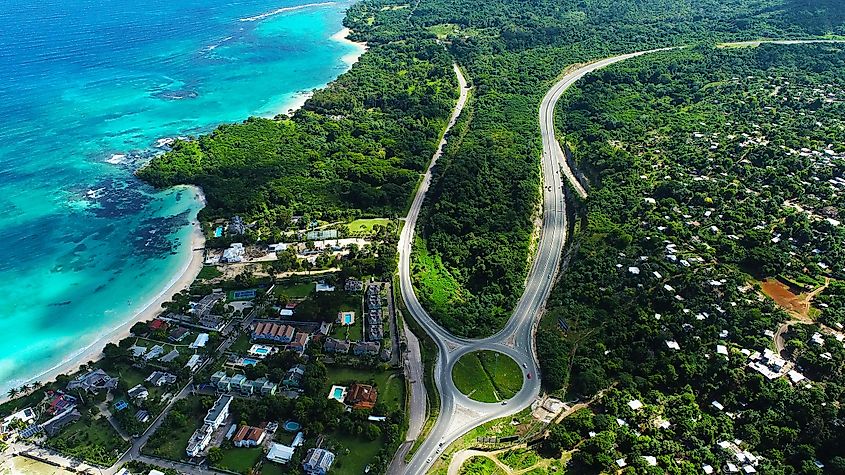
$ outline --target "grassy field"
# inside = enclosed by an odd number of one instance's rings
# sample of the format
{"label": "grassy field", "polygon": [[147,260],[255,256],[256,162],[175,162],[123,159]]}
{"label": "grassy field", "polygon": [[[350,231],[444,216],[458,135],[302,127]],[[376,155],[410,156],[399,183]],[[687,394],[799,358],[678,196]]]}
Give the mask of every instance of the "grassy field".
{"label": "grassy field", "polygon": [[412,275],[417,292],[428,306],[433,307],[436,314],[438,309],[447,306],[454,302],[462,301],[461,286],[443,265],[439,257],[430,255],[422,238],[417,237],[414,242],[414,246],[412,258]]}
{"label": "grassy field", "polygon": [[215,267],[217,266],[204,266],[198,274],[197,279],[202,280],[208,280],[213,279],[224,274]]}
{"label": "grassy field", "polygon": [[310,280],[290,280],[277,282],[272,292],[278,296],[284,295],[290,298],[307,298],[315,288],[315,284]]}
{"label": "grassy field", "polygon": [[327,386],[324,388],[327,395],[331,385],[335,384],[342,385],[346,385],[356,382],[366,384],[370,384],[376,387],[378,392],[378,402],[385,404],[389,410],[399,410],[403,408],[404,404],[404,394],[405,386],[401,375],[389,371],[381,372],[351,368],[339,367],[327,367]]}
{"label": "grassy field", "polygon": [[109,466],[115,462],[120,454],[128,448],[128,443],[122,440],[105,418],[93,419],[84,418],[67,426],[56,436],[49,439],[47,444],[65,454],[98,464]]}
{"label": "grassy field", "polygon": [[465,462],[461,467],[459,473],[462,475],[500,475],[506,473],[496,466],[495,462],[486,457],[472,457]]}
{"label": "grassy field", "polygon": [[221,460],[215,467],[247,475],[252,467],[259,461],[263,454],[263,447],[241,448],[232,448],[223,450],[223,456]]}
{"label": "grassy field", "polygon": [[343,474],[360,474],[365,473],[365,468],[374,461],[375,455],[382,449],[381,440],[369,441],[361,437],[351,437],[337,432],[326,435],[325,445],[331,446],[337,457],[331,471],[332,473]]}
{"label": "grassy field", "polygon": [[227,351],[237,354],[245,354],[253,344],[250,339],[250,334],[245,332],[238,336],[238,338],[232,344]]}
{"label": "grassy field", "polygon": [[517,363],[510,358],[498,352],[486,351],[469,353],[462,357],[453,367],[452,376],[456,386],[461,392],[474,400],[491,403],[509,399],[515,395],[521,387],[523,381],[521,371]]}
{"label": "grassy field", "polygon": [[347,225],[351,234],[371,234],[373,231],[373,227],[377,225],[382,226],[386,226],[389,220],[386,218],[374,218],[372,219],[358,219],[351,222]]}
{"label": "grassy field", "polygon": [[302,302],[296,307],[295,312],[296,318],[300,320],[326,320],[335,321],[338,312],[345,311],[354,311],[356,314],[356,319],[360,319],[362,310],[362,296],[358,293],[349,293],[342,291],[332,292],[321,292],[316,294]]}

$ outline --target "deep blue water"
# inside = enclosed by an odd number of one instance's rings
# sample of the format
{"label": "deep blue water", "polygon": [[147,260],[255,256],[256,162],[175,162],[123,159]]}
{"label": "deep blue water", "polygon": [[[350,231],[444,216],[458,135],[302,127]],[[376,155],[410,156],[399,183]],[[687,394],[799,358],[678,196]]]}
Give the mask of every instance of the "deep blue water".
{"label": "deep blue water", "polygon": [[347,69],[360,48],[336,38],[347,2],[293,9],[255,20],[261,14],[308,3],[289,0],[252,1],[240,0],[0,0],[0,230],[0,336],[0,392],[10,389],[69,358],[134,315],[170,284],[186,265],[190,255],[189,237],[199,204],[191,189],[178,189],[158,192],[132,178],[132,170],[161,138],[200,133],[222,122],[239,121],[251,115],[273,115],[287,110],[304,92],[325,84]]}

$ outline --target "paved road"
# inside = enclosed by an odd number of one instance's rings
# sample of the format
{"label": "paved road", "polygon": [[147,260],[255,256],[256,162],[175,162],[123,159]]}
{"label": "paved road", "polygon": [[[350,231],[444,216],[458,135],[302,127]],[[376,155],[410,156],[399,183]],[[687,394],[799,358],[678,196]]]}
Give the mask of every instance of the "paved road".
{"label": "paved road", "polygon": [[[584,75],[617,62],[647,53],[648,51],[607,58],[570,71],[548,91],[539,108],[539,120],[543,145],[542,165],[543,185],[543,226],[536,256],[528,275],[524,292],[511,318],[500,332],[488,338],[473,340],[454,336],[434,322],[424,309],[414,293],[410,272],[410,256],[414,230],[421,205],[430,182],[430,177],[427,173],[410,209],[399,242],[400,260],[399,271],[402,296],[411,314],[438,345],[439,356],[435,368],[435,382],[441,397],[441,411],[438,420],[427,439],[420,447],[405,472],[409,474],[425,474],[442,449],[471,429],[485,422],[513,414],[530,405],[540,393],[540,381],[534,348],[534,329],[542,313],[560,265],[567,232],[567,224],[563,177],[567,176],[579,194],[586,197],[586,192],[577,181],[568,166],[554,133],[554,107],[563,92]],[[489,404],[471,400],[457,390],[451,378],[452,367],[462,355],[478,350],[494,350],[507,354],[523,367],[523,388],[505,404]]]}

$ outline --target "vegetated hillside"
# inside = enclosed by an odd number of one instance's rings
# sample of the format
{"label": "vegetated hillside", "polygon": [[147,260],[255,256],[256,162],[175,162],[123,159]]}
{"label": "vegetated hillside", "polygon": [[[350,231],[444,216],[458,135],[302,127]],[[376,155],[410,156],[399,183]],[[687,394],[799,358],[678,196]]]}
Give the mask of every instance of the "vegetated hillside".
{"label": "vegetated hillside", "polygon": [[[440,298],[423,302],[432,314],[451,331],[470,337],[492,334],[504,324],[521,293],[528,265],[532,218],[539,200],[538,159],[540,152],[537,106],[547,87],[568,65],[618,53],[674,45],[769,37],[785,38],[844,32],[842,17],[845,6],[831,2],[807,3],[778,0],[708,0],[538,1],[526,2],[461,0],[421,2],[408,21],[444,38],[473,83],[475,99],[468,111],[473,115],[459,141],[441,160],[420,224],[429,261],[421,263],[418,255],[415,279],[424,300],[433,288]],[[380,39],[380,30],[371,35]],[[376,6],[383,2],[364,2]]]}
{"label": "vegetated hillside", "polygon": [[[845,355],[843,327],[845,311],[841,281],[845,276],[845,230],[840,222],[845,213],[845,45],[773,46],[755,48],[731,49],[700,48],[650,55],[622,63],[588,76],[559,103],[558,124],[593,183],[570,266],[555,289],[537,339],[544,386],[586,399],[607,390],[588,410],[554,428],[547,449],[552,452],[576,448],[575,463],[589,471],[618,469],[615,460],[622,458],[639,473],[698,473],[704,463],[720,470],[728,464],[751,465],[764,474],[821,473],[817,460],[832,473],[845,473],[845,455],[842,451]],[[758,281],[774,277],[807,302],[809,291],[823,289],[814,309],[789,315],[761,292]],[[795,323],[785,335],[785,363],[767,363],[760,354],[781,344],[774,334],[787,319]],[[739,460],[734,449],[750,452],[761,461]],[[765,365],[769,376],[747,366],[751,363]],[[643,456],[656,456],[657,466],[651,466]]]}
{"label": "vegetated hillside", "polygon": [[402,214],[408,198],[437,142],[457,96],[457,85],[448,53],[431,39],[374,45],[352,69],[307,101],[304,107],[289,117],[282,115],[274,119],[252,118],[240,124],[224,125],[195,141],[177,142],[172,152],[156,158],[137,175],[159,187],[185,183],[201,185],[208,199],[208,208],[203,212],[206,218],[242,213],[249,221],[256,220],[267,236],[289,226],[291,214],[307,214],[315,218],[330,220],[363,214],[392,216]]}

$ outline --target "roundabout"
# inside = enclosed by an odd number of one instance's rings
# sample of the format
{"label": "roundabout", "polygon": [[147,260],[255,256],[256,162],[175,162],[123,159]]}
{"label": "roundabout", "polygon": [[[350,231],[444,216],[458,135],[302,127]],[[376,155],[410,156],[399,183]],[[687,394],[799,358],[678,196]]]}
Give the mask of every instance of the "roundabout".
{"label": "roundabout", "polygon": [[522,371],[516,361],[505,354],[496,351],[482,350],[468,353],[454,360],[450,370],[453,382],[458,391],[469,399],[484,403],[504,403],[515,396],[523,386],[523,378]]}

